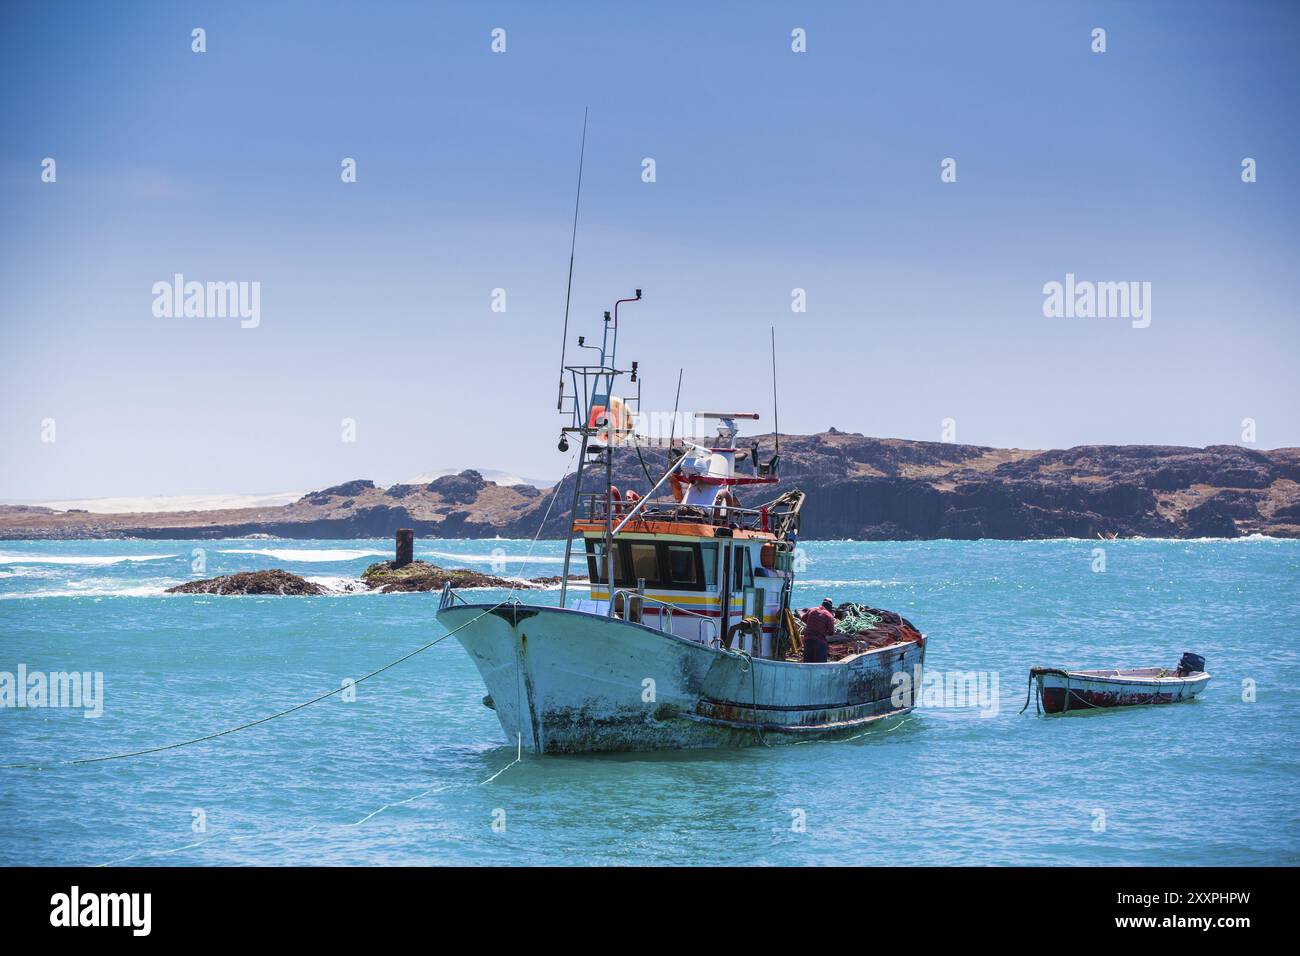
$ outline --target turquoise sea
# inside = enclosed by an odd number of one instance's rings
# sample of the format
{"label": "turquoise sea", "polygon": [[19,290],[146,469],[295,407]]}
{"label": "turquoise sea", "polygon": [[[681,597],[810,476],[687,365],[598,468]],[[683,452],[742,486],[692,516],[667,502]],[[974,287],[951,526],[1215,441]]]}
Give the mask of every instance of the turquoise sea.
{"label": "turquoise sea", "polygon": [[[433,618],[438,594],[350,594],[312,598],[163,596],[162,588],[189,579],[200,548],[208,575],[275,567],[342,585],[391,552],[391,541],[219,541],[0,542],[0,673],[99,672],[103,677],[102,716],[87,719],[84,708],[0,708],[0,763],[36,763],[45,769],[0,769],[0,864],[334,865],[339,864],[974,864],[1250,865],[1300,863],[1300,541],[807,542],[798,603],[851,599],[898,610],[927,632],[929,672],[979,672],[992,695],[983,702],[942,700],[846,742],[699,752],[514,759],[466,653],[451,639],[356,687],[355,702],[336,697],[245,731],[157,755],[71,766],[61,761],[142,749],[214,733],[314,697],[416,649],[444,632]],[[1020,714],[1030,665],[1172,665],[1186,649],[1205,655],[1213,681],[1191,703],[1050,717]],[[490,570],[493,559],[526,576],[558,574],[561,543],[528,541],[420,541],[415,551],[438,564]],[[556,601],[554,589],[525,599]]]}

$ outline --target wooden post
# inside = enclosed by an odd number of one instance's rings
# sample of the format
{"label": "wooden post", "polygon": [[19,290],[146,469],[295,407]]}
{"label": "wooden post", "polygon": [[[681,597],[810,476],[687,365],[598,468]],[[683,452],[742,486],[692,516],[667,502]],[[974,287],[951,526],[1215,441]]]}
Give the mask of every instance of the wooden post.
{"label": "wooden post", "polygon": [[396,551],[394,565],[397,568],[405,567],[413,562],[414,533],[413,529],[398,529],[396,533]]}

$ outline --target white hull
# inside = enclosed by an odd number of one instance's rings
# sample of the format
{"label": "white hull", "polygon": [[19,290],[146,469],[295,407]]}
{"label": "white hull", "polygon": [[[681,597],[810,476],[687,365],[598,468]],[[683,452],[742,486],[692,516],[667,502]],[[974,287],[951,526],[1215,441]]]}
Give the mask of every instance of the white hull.
{"label": "white hull", "polygon": [[757,659],[614,618],[547,606],[454,604],[439,610],[438,621],[451,630],[477,665],[507,740],[538,753],[644,750],[746,745],[849,736],[877,721],[911,710],[891,702],[897,671],[915,680],[923,663],[924,644],[901,643],[826,665]]}

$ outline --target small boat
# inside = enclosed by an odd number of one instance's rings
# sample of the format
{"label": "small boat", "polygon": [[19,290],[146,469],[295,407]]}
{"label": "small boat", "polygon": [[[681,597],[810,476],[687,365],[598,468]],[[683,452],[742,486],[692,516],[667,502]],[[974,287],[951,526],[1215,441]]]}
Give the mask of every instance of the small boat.
{"label": "small boat", "polygon": [[1211,676],[1204,671],[1205,659],[1199,655],[1187,651],[1174,669],[1157,667],[1097,670],[1068,670],[1046,667],[1030,668],[1030,694],[1036,684],[1038,704],[1042,712],[1050,714],[1081,711],[1104,708],[1170,703],[1193,699],[1208,683]]}

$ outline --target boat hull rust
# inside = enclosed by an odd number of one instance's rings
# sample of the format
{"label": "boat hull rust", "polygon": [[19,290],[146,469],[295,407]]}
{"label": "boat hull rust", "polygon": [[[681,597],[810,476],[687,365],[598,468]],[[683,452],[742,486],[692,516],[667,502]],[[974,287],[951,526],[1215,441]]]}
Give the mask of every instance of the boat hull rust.
{"label": "boat hull rust", "polygon": [[1043,711],[1049,714],[1090,711],[1094,709],[1174,703],[1192,699],[1203,690],[1210,680],[1210,675],[1204,672],[1183,676],[1168,673],[1156,668],[1148,669],[1145,675],[1141,671],[1085,672],[1072,672],[1038,667],[1034,674]]}
{"label": "boat hull rust", "polygon": [[668,634],[651,627],[567,609],[513,604],[504,606],[455,604],[439,611],[438,620],[454,633],[478,668],[508,742],[545,754],[746,746],[852,736],[884,719],[910,712],[912,701],[893,702],[896,672],[918,680],[923,664],[925,642],[893,645],[830,664],[809,664],[757,659]]}

